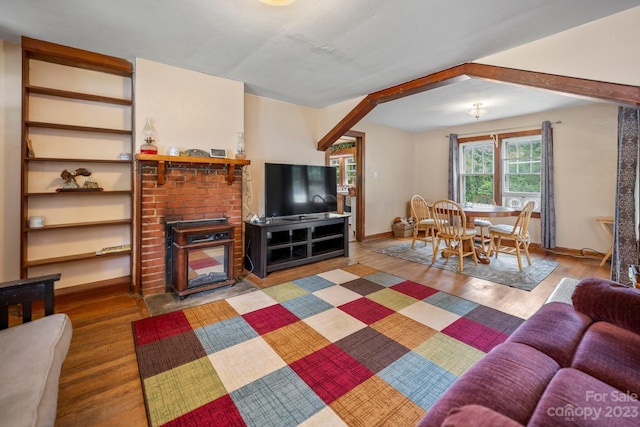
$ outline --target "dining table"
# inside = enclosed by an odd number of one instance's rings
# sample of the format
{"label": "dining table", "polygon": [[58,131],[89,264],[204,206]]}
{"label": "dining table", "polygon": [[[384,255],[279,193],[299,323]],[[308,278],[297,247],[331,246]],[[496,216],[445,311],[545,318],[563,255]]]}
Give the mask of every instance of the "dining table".
{"label": "dining table", "polygon": [[[467,203],[461,206],[468,220],[470,217],[471,219],[489,217],[505,217],[517,215],[519,213],[515,209],[503,206]],[[467,223],[467,228],[474,228],[473,221],[471,221],[471,224]]]}
{"label": "dining table", "polygon": [[[503,217],[516,216],[518,215],[518,211],[509,207],[494,205],[470,203],[466,203],[461,206],[467,219],[467,223],[466,224],[467,228],[471,229],[475,228],[475,218]],[[476,255],[479,261],[485,264],[489,264],[490,261],[483,244],[480,245],[475,245]]]}

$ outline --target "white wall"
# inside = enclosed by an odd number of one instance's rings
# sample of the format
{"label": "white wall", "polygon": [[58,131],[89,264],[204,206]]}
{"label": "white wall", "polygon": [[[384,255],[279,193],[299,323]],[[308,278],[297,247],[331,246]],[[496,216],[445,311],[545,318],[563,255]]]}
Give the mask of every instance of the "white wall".
{"label": "white wall", "polygon": [[366,146],[365,153],[365,170],[364,174],[365,188],[365,232],[366,236],[376,235],[390,231],[394,218],[407,216],[407,203],[414,192],[414,181],[416,174],[425,166],[415,163],[415,133],[396,129],[371,123],[365,120],[357,124],[353,129],[365,133]]}
{"label": "white wall", "polygon": [[317,110],[292,104],[245,94],[245,143],[247,155],[247,159],[251,160],[251,164],[248,168],[250,181],[245,192],[250,199],[245,199],[245,215],[251,212],[260,216],[265,214],[264,183],[264,163],[281,163],[325,165],[325,153],[317,150]]}
{"label": "white wall", "polygon": [[554,150],[556,157],[556,212],[558,224],[557,239],[557,246],[580,249],[591,248],[605,253],[611,245],[611,239],[594,219],[598,216],[613,216],[615,205],[617,162],[617,106],[606,104],[597,105],[560,111],[554,117],[563,122],[554,129]]}
{"label": "white wall", "polygon": [[142,132],[146,117],[152,118],[157,132],[158,154],[166,154],[168,147],[177,147],[182,150],[196,148],[207,151],[211,148],[227,148],[228,157],[233,157],[236,150],[237,132],[244,132],[244,84],[239,82],[158,63],[139,58],[136,60],[135,81],[135,106],[136,144],[138,148],[143,142]]}
{"label": "white wall", "polygon": [[[317,150],[318,128],[328,129],[328,124],[343,117],[357,101],[351,101],[321,110],[317,110],[246,94],[245,99],[245,138],[247,158],[251,160],[249,194],[253,194],[253,198],[247,202],[251,212],[260,215],[264,215],[264,162],[325,165],[325,153]],[[406,217],[406,201],[412,196],[414,169],[414,137],[413,133],[374,124],[363,121],[353,129],[365,133],[365,190],[366,234],[371,235],[388,232],[395,216]],[[245,206],[245,214],[250,212]]]}
{"label": "white wall", "polygon": [[[557,230],[556,243],[558,247],[577,249],[588,248],[606,253],[611,243],[610,239],[594,218],[598,216],[612,216],[614,208],[617,154],[617,107],[609,104],[594,104],[587,106],[501,120],[479,122],[468,126],[443,129],[418,135],[416,146],[416,163],[422,166],[427,158],[429,167],[422,167],[416,176],[415,187],[417,193],[432,201],[447,197],[448,167],[448,139],[444,136],[454,132],[462,137],[466,134],[488,134],[495,130],[527,126],[531,129],[545,120],[562,123],[553,125],[556,187],[556,210]],[[540,243],[540,221],[534,218],[530,226],[533,242]]]}
{"label": "white wall", "polygon": [[21,122],[21,49],[19,45],[0,40],[0,161],[2,166],[0,172],[0,281],[17,279],[20,274],[20,179],[21,158],[20,154],[21,146],[20,142]]}

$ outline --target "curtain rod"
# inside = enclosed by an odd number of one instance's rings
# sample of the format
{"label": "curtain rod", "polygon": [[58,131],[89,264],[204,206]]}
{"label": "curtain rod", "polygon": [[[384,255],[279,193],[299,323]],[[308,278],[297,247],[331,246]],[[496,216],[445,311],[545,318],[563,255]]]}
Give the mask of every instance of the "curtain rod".
{"label": "curtain rod", "polygon": [[[458,137],[463,136],[478,135],[489,134],[504,131],[522,129],[530,128],[534,128],[542,125],[536,124],[526,125],[515,127],[497,129],[485,131],[480,131],[461,134],[457,134]],[[551,124],[561,124],[561,121],[554,121],[556,122],[551,122]],[[450,135],[445,135],[445,138],[449,138]]]}

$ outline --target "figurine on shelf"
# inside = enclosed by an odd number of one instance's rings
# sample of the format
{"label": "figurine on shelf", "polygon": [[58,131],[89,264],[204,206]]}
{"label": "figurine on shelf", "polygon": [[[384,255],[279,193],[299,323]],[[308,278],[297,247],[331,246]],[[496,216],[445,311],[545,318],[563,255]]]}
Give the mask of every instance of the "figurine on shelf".
{"label": "figurine on shelf", "polygon": [[31,140],[27,138],[26,143],[27,147],[27,151],[26,153],[27,157],[31,158],[35,157],[35,153]]}
{"label": "figurine on shelf", "polygon": [[67,189],[76,189],[80,187],[76,181],[76,176],[81,175],[79,176],[84,176],[89,177],[92,173],[85,168],[79,168],[74,171],[69,171],[66,169],[62,172],[60,176],[65,182],[62,188]]}
{"label": "figurine on shelf", "polygon": [[85,181],[83,185],[83,188],[92,189],[98,189],[99,187],[98,183],[94,178],[90,176]]}

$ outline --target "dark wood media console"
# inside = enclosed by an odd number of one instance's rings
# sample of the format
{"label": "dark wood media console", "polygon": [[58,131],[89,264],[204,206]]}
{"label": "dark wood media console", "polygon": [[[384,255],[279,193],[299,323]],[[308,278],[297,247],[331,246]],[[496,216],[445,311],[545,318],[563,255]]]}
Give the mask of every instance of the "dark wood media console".
{"label": "dark wood media console", "polygon": [[272,218],[263,223],[245,222],[245,252],[244,267],[263,279],[268,273],[279,270],[340,256],[348,257],[349,240],[348,227],[349,215],[331,214],[311,214],[299,217],[292,217]]}

